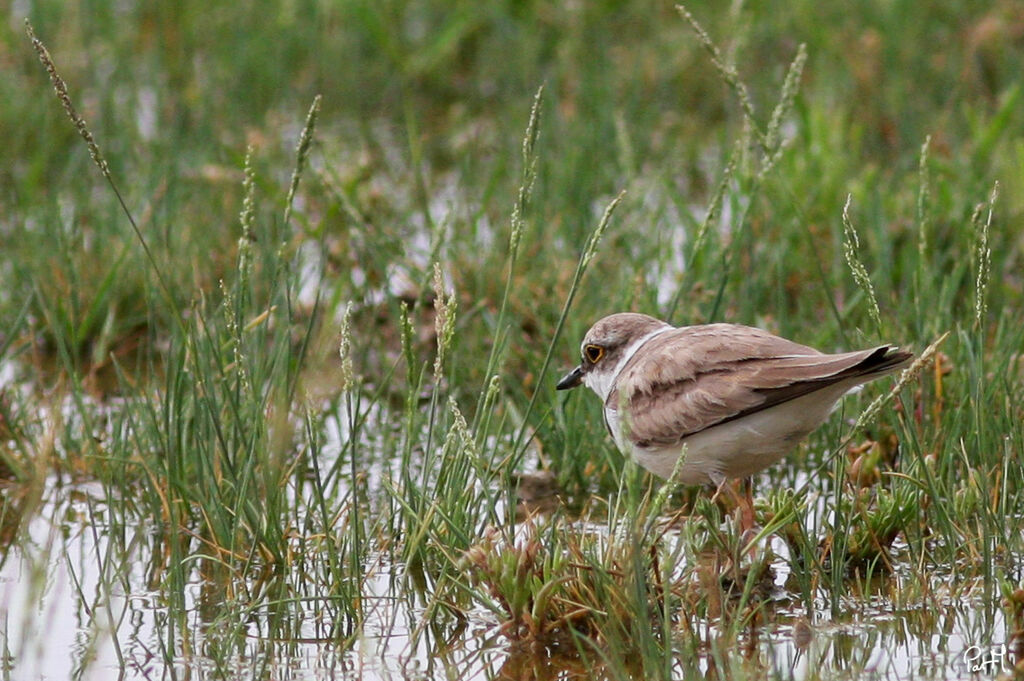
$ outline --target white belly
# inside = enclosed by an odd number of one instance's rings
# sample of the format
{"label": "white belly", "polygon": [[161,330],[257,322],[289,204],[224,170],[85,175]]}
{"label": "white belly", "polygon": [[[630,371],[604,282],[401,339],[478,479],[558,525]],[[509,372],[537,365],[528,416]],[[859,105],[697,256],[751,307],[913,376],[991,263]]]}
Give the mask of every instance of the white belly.
{"label": "white belly", "polygon": [[795,448],[800,441],[825,421],[838,400],[851,386],[840,385],[810,394],[736,420],[712,427],[684,439],[680,445],[662,449],[640,448],[631,442],[621,426],[616,410],[606,410],[605,414],[620,451],[633,456],[640,465],[663,478],[670,478],[685,447],[685,457],[676,478],[680,483],[692,485],[714,483],[716,478],[745,478],[771,465]]}

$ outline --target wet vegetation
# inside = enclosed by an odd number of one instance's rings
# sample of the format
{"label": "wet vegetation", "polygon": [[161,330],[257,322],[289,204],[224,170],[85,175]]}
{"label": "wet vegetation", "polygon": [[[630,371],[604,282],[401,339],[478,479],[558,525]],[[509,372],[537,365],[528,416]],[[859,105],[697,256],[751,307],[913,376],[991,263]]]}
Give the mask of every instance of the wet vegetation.
{"label": "wet vegetation", "polygon": [[[179,3],[15,3],[1,29],[0,123],[7,153],[0,177],[0,577],[0,678],[354,678],[954,678],[1024,674],[1024,498],[1022,213],[1024,190],[1024,15],[1015,3],[768,3],[699,4],[273,0],[250,7]],[[920,356],[908,373],[849,396],[825,427],[754,482],[758,535],[747,542],[728,497],[662,483],[620,456],[605,432],[594,395],[555,393],[559,372],[577,361],[577,341],[596,318],[620,310],[644,311],[680,324],[726,321],[751,324],[829,351],[896,341]]]}

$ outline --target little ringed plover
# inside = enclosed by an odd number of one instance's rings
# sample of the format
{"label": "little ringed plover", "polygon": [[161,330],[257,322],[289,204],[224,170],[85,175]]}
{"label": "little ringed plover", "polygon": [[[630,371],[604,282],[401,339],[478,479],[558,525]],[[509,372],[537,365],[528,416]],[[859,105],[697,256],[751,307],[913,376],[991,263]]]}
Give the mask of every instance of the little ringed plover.
{"label": "little ringed plover", "polygon": [[753,327],[725,323],[675,327],[645,314],[616,313],[597,321],[586,334],[581,345],[581,363],[556,384],[559,391],[585,384],[602,399],[605,424],[620,451],[663,479],[672,476],[680,456],[685,456],[676,473],[676,481],[689,485],[714,483],[721,490],[727,479],[745,478],[775,463],[824,422],[841,397],[855,387],[898,370],[908,364],[914,355],[890,345],[846,353],[827,354]]}

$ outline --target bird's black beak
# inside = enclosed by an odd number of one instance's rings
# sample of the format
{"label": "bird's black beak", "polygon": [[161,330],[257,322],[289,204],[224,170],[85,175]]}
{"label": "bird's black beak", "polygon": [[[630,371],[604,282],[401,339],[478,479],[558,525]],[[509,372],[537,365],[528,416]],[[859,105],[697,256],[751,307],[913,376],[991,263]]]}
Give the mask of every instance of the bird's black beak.
{"label": "bird's black beak", "polygon": [[556,390],[565,390],[574,388],[580,385],[582,381],[583,370],[582,366],[578,366],[562,378],[556,385]]}

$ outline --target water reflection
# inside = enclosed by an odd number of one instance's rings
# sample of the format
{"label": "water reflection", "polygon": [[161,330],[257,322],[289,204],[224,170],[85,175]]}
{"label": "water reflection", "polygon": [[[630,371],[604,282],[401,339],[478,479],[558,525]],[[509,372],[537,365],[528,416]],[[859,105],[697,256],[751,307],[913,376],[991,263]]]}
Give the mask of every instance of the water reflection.
{"label": "water reflection", "polygon": [[[0,648],[4,656],[4,674],[10,678],[219,678],[235,676],[299,679],[344,678],[574,679],[600,676],[600,652],[593,649],[546,651],[507,643],[490,614],[473,610],[424,622],[422,615],[431,602],[429,581],[418,591],[384,555],[376,554],[359,570],[360,609],[355,612],[314,585],[304,594],[282,579],[251,580],[252,595],[237,592],[238,579],[220,561],[193,556],[187,582],[176,593],[167,575],[168,547],[143,525],[113,522],[105,491],[98,485],[69,486],[51,478],[37,491],[7,487],[0,531]],[[785,575],[775,581],[780,597],[761,603],[757,621],[739,640],[720,640],[715,619],[703,620],[698,631],[679,632],[672,674],[683,677],[726,678],[746,676],[792,679],[828,678],[955,679],[979,669],[981,674],[1010,673],[1017,655],[1004,612],[979,584],[949,588],[949,580],[936,571],[932,591],[913,602],[896,601],[902,575],[898,572],[864,584],[853,580],[836,613],[823,593],[807,609],[797,594],[784,592]]]}

